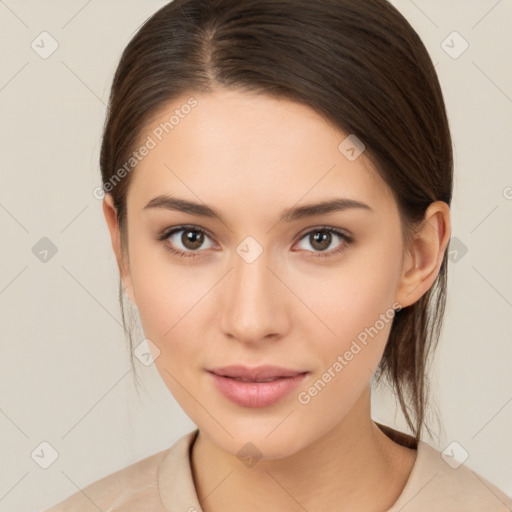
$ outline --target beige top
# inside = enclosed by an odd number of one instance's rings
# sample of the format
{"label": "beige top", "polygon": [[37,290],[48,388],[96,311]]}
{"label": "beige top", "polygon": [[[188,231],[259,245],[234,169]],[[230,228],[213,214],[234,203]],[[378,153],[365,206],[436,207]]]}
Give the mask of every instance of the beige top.
{"label": "beige top", "polygon": [[[170,448],[154,454],[97,481],[72,495],[46,512],[145,512],[202,512],[194,485],[190,459],[190,451],[198,433],[198,428],[182,437]],[[399,498],[387,512],[512,512],[512,500],[496,487],[463,464],[454,469],[441,457],[441,453],[421,440],[416,447],[413,437],[377,423],[387,436],[401,444],[417,449],[417,457],[409,478]]]}

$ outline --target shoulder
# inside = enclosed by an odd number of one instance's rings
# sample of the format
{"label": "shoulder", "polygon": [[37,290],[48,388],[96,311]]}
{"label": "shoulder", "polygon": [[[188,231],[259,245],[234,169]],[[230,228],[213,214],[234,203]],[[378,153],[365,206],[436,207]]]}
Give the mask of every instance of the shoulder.
{"label": "shoulder", "polygon": [[136,462],[122,469],[104,477],[84,487],[45,512],[95,512],[99,510],[111,512],[121,512],[128,511],[133,512],[147,510],[158,512],[165,510],[161,502],[158,486],[158,469],[161,462],[172,448],[161,451]]}
{"label": "shoulder", "polygon": [[388,512],[432,512],[449,510],[453,512],[510,512],[512,508],[512,500],[502,491],[466,465],[458,463],[455,459],[445,455],[427,443],[420,440],[417,450],[417,458],[409,479],[399,499]]}

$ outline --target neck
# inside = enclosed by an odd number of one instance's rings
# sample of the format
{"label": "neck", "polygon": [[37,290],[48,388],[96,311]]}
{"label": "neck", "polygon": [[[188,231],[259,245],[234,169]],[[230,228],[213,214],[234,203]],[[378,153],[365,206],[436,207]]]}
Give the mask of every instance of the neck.
{"label": "neck", "polygon": [[237,511],[253,512],[267,509],[287,512],[309,510],[336,510],[340,512],[358,510],[369,512],[387,510],[396,502],[411,472],[416,456],[416,451],[399,445],[387,437],[371,419],[370,408],[370,389],[368,388],[361,396],[347,416],[333,429],[301,450],[285,458],[268,460],[262,459],[250,468],[244,466],[237,457],[214,444],[210,438],[200,432],[194,443],[191,460],[196,490],[204,512],[232,512]]}

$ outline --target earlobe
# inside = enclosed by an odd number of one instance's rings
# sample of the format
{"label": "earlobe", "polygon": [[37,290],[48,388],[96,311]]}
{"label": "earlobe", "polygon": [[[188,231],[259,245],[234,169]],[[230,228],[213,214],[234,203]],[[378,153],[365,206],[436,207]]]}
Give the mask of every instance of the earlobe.
{"label": "earlobe", "polygon": [[105,194],[102,205],[105,218],[109,231],[113,248],[118,266],[123,286],[131,302],[135,304],[129,267],[122,249],[120,229],[117,216],[117,212],[111,194]]}
{"label": "earlobe", "polygon": [[430,204],[425,213],[424,220],[419,230],[414,235],[412,244],[407,250],[403,262],[402,273],[395,300],[405,307],[415,303],[431,288],[439,272],[451,233],[450,212],[448,204],[439,200]]}

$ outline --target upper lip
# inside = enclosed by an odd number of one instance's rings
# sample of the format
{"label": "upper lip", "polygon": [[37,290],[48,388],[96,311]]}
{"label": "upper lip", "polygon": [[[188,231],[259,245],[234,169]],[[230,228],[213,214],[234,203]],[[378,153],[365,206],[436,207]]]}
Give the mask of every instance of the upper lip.
{"label": "upper lip", "polygon": [[251,368],[239,365],[230,365],[232,366],[219,367],[208,370],[216,375],[234,378],[240,378],[252,380],[259,380],[283,377],[293,377],[307,372],[306,371],[287,369],[282,367],[271,365],[263,365]]}

